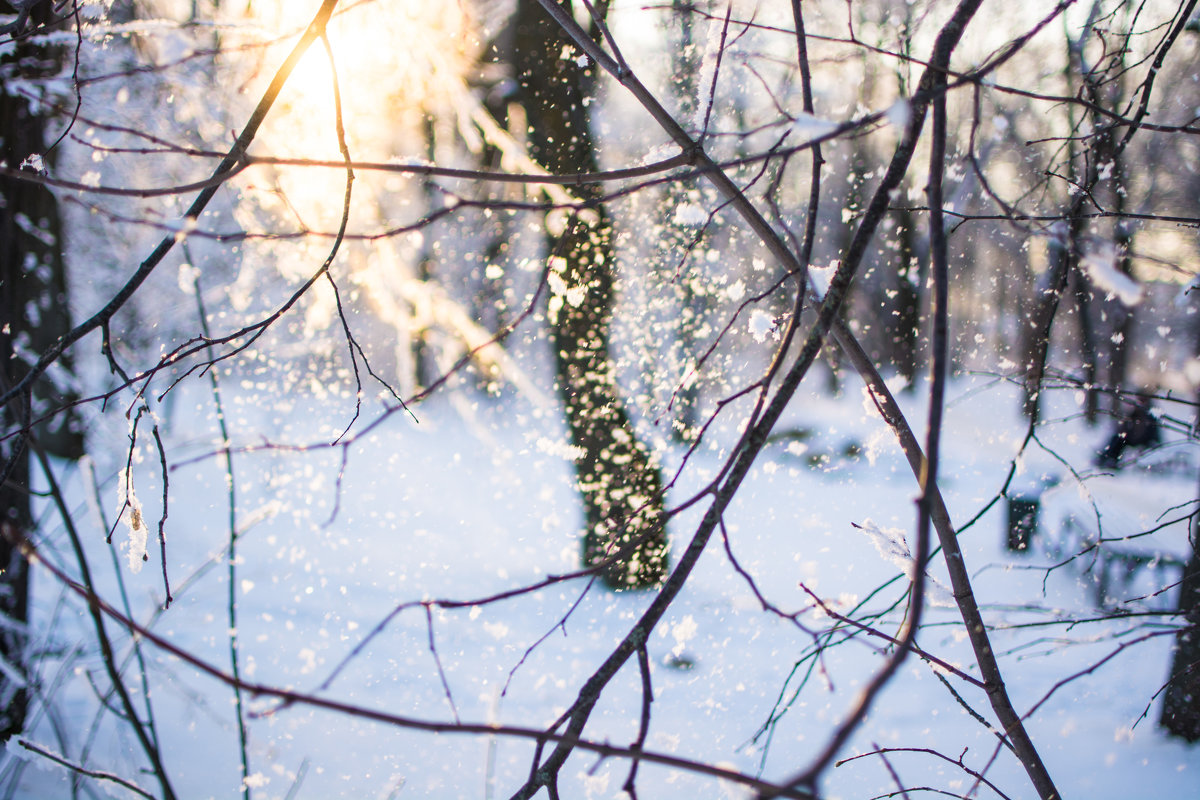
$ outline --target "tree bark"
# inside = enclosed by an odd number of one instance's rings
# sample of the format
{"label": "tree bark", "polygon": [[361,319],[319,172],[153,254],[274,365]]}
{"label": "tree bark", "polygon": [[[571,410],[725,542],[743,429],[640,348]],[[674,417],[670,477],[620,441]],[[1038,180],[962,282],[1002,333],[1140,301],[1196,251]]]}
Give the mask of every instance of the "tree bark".
{"label": "tree bark", "polygon": [[[662,520],[663,487],[659,470],[634,430],[618,389],[617,370],[610,353],[610,324],[614,306],[616,261],[612,245],[612,224],[594,187],[584,186],[575,190],[585,201],[592,201],[557,243],[549,313],[557,383],[573,445],[580,450],[575,467],[585,511],[583,558],[585,566],[605,565],[600,574],[612,588],[644,587],[659,584],[667,573],[667,542]],[[597,163],[585,100],[593,74],[579,63],[580,54],[535,0],[519,0],[514,21],[513,60],[521,101],[528,119],[531,156],[553,173],[595,172]]]}

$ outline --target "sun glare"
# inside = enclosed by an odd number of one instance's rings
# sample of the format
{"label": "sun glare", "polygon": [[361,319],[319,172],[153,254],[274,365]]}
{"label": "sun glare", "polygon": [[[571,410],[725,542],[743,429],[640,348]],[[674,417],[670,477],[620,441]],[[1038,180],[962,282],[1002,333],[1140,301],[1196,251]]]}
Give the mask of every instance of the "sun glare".
{"label": "sun glare", "polygon": [[[328,29],[349,150],[354,159],[381,161],[393,158],[424,157],[423,122],[427,115],[453,114],[453,98],[464,91],[468,66],[475,61],[477,47],[470,20],[457,3],[435,4],[404,0],[370,0],[347,5],[333,16]],[[319,41],[311,47],[293,73],[270,116],[255,151],[266,154],[316,160],[339,160],[340,156],[336,135],[333,72],[325,48]],[[247,90],[251,98],[257,97],[296,40],[293,36],[317,5],[309,2],[304,15],[297,13],[295,0],[278,0],[273,3],[257,2],[246,7],[243,21],[267,37],[285,37],[262,51]],[[295,213],[311,229],[326,229],[340,217],[344,175],[335,170],[280,169],[279,181]]]}
{"label": "sun glare", "polygon": [[[480,47],[474,22],[458,2],[432,3],[415,0],[363,0],[341,4],[328,26],[347,146],[354,161],[424,160],[429,156],[431,130],[437,142],[451,141],[464,126],[468,77],[477,64]],[[324,43],[318,41],[309,48],[286,84],[251,150],[256,155],[339,162],[342,158],[337,139],[334,75]],[[327,234],[339,228],[347,176],[342,168],[282,166],[252,170],[244,180],[243,202],[236,212],[246,229],[262,229],[264,213],[280,228]],[[406,239],[346,240],[339,253],[337,271],[347,276],[378,319],[395,326],[402,339],[415,305],[406,294],[408,283],[418,280],[412,268],[416,255]],[[248,32],[243,43],[271,43],[265,47],[249,48],[238,79],[249,102],[257,102],[319,3],[277,0],[247,4],[234,29]],[[358,169],[354,177],[350,232],[376,232],[421,205],[422,182]],[[329,237],[319,234],[289,243],[286,253],[276,244],[265,245],[257,262],[271,264],[289,282],[303,281],[328,253]],[[326,329],[336,320],[336,302],[323,283],[306,296],[303,327],[307,336]]]}

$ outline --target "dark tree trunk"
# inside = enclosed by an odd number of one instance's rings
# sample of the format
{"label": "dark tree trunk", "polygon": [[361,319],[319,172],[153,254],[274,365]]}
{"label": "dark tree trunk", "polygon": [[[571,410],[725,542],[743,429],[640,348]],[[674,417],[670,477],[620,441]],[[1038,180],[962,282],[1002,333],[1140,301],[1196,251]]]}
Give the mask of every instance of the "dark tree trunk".
{"label": "dark tree trunk", "polygon": [[922,293],[926,273],[922,267],[923,261],[917,251],[917,234],[914,217],[910,210],[902,209],[896,212],[897,228],[896,233],[900,263],[898,269],[895,300],[895,327],[892,336],[892,359],[897,372],[906,379],[911,388],[918,373]]}
{"label": "dark tree trunk", "polygon": [[1180,586],[1179,612],[1185,625],[1177,635],[1167,688],[1165,693],[1160,725],[1171,734],[1192,742],[1200,741],[1200,511],[1192,516],[1190,536],[1192,550]]}
{"label": "dark tree trunk", "polygon": [[[32,182],[0,177],[0,382],[0,392],[12,387],[24,377],[27,368],[18,351],[41,353],[69,327],[58,208],[53,194],[45,187]],[[0,427],[6,435],[0,443],[0,524],[4,529],[0,544],[0,614],[15,625],[0,625],[0,656],[19,673],[25,671],[25,625],[28,621],[29,577],[26,563],[13,546],[12,538],[30,531],[29,444],[36,439],[37,446],[64,458],[81,456],[83,440],[72,415],[64,411],[73,398],[44,379],[0,409]],[[31,108],[30,100],[11,91],[14,81],[33,79],[56,72],[56,55],[45,48],[20,42],[0,64],[0,158],[11,167],[22,167],[30,157],[45,156],[46,121]],[[28,699],[24,689],[0,675],[0,741],[22,731]],[[46,22],[52,10],[49,2],[33,7],[23,29],[27,32]]]}
{"label": "dark tree trunk", "polygon": [[[0,656],[16,674],[25,674],[25,648],[27,638],[23,629],[28,620],[29,580],[27,563],[13,545],[12,540],[15,534],[28,529],[30,518],[28,487],[28,459],[21,446],[23,442],[13,439],[0,443],[0,456],[3,460],[4,482],[0,489],[0,570],[0,614],[5,624],[0,625]],[[20,733],[24,725],[28,698],[24,687],[0,674],[0,743]],[[0,357],[4,357],[11,340],[6,336],[0,336]],[[12,416],[6,409],[2,417],[5,430],[10,429]],[[7,314],[7,298],[0,300],[0,314]],[[10,374],[6,369],[5,380],[6,385]]]}
{"label": "dark tree trunk", "polygon": [[1067,212],[1069,221],[1062,240],[1052,239],[1050,249],[1050,267],[1038,280],[1034,288],[1033,310],[1022,330],[1022,348],[1025,364],[1023,387],[1023,412],[1030,421],[1036,423],[1040,418],[1040,395],[1047,365],[1053,325],[1060,307],[1060,301],[1066,289],[1072,272],[1078,270],[1079,258],[1078,246],[1083,220],[1079,213],[1080,201],[1074,201]]}
{"label": "dark tree trunk", "polygon": [[[1109,316],[1114,319],[1114,334],[1108,338],[1109,358],[1108,387],[1113,390],[1107,409],[1115,415],[1120,408],[1121,393],[1128,387],[1130,354],[1134,352],[1132,338],[1135,327],[1135,310],[1118,300],[1110,304]],[[1132,277],[1132,260],[1129,254],[1133,236],[1129,225],[1123,222],[1117,222],[1115,244],[1119,254],[1119,270],[1127,276]],[[1116,214],[1124,213],[1124,192],[1118,192],[1114,195],[1117,206]],[[1122,168],[1119,160],[1116,170],[1119,174]]]}
{"label": "dark tree trunk", "polygon": [[[681,367],[679,378],[686,382],[679,390],[674,402],[678,411],[671,431],[677,441],[692,442],[700,423],[700,391],[697,376],[690,380],[687,373],[689,354],[697,352],[697,330],[702,324],[705,304],[703,298],[697,296],[687,265],[702,233],[698,228],[675,220],[676,209],[688,200],[689,184],[677,180],[668,184],[661,210],[663,222],[664,281],[672,281],[677,288],[679,314],[675,342],[671,345],[677,349],[676,363]],[[700,60],[694,38],[692,8],[682,0],[672,0],[672,19],[678,30],[672,49],[672,89],[677,99],[678,116],[686,125],[696,116]]]}
{"label": "dark tree trunk", "polygon": [[1093,314],[1091,309],[1093,294],[1086,275],[1080,268],[1073,272],[1072,279],[1080,336],[1081,364],[1085,389],[1085,419],[1090,426],[1096,423],[1099,409],[1098,374],[1098,358]]}
{"label": "dark tree trunk", "polygon": [[[632,549],[601,572],[606,582],[615,588],[642,587],[660,583],[667,571],[667,540],[662,518],[663,487],[658,468],[637,437],[618,391],[616,368],[609,352],[609,328],[614,305],[615,263],[610,219],[599,201],[583,212],[554,248],[559,257],[549,315],[555,359],[557,382],[573,444],[581,451],[575,467],[585,510],[584,565],[599,565],[628,544]],[[592,77],[577,61],[579,54],[535,0],[519,0],[514,21],[513,62],[528,123],[531,155],[548,170],[558,173],[595,172],[597,164],[584,100]],[[579,187],[575,191],[586,200],[598,200],[595,187]]]}
{"label": "dark tree trunk", "polygon": [[1187,565],[1181,585],[1179,611],[1186,625],[1177,636],[1168,685],[1165,693],[1160,725],[1171,734],[1192,742],[1200,741],[1200,538],[1197,525],[1193,523],[1192,540],[1192,553]]}

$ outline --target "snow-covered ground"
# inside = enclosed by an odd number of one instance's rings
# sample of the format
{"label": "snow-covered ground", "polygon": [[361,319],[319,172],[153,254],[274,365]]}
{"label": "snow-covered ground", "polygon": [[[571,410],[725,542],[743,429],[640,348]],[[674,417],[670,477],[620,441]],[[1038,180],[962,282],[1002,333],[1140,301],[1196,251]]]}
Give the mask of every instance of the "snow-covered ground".
{"label": "snow-covered ground", "polygon": [[[419,423],[399,413],[351,446],[340,478],[341,450],[262,448],[235,456],[239,542],[235,590],[244,678],[313,693],[364,642],[321,696],[376,711],[424,720],[544,726],[559,715],[652,599],[652,593],[612,594],[576,579],[508,600],[450,610],[410,608],[367,637],[401,603],[428,599],[481,600],[576,567],[579,510],[559,419],[508,400],[480,406],[472,421],[436,401],[415,409]],[[1054,475],[1032,552],[1008,554],[1003,499],[960,536],[1015,704],[1024,713],[1053,692],[1027,722],[1064,798],[1200,797],[1200,751],[1157,731],[1157,693],[1167,675],[1172,637],[1162,634],[1123,651],[1094,671],[1056,687],[1135,639],[1164,630],[1155,616],[1068,625],[1019,625],[1096,616],[1092,572],[1074,565],[1050,572],[1029,568],[1053,563],[1057,523],[1095,497],[1131,490],[1121,509],[1151,517],[1195,497],[1196,476],[1128,473],[1077,487],[1060,457],[1085,473],[1106,431],[1083,426],[1067,392],[1020,464],[1014,485],[1033,486]],[[806,766],[882,659],[877,640],[840,640],[812,659],[813,636],[763,610],[715,537],[695,573],[648,643],[654,699],[647,749],[778,779]],[[904,592],[899,569],[857,525],[913,531],[915,483],[894,441],[851,384],[840,398],[798,396],[780,430],[795,431],[768,447],[726,517],[730,549],[770,601],[790,612],[810,604],[801,583],[841,612],[888,609]],[[532,744],[502,737],[416,731],[296,705],[270,714],[276,702],[248,696],[251,781],[255,798],[496,798],[509,796],[529,773]],[[898,790],[888,765],[903,784],[966,796],[975,780],[952,761],[960,759],[1013,799],[1035,796],[1019,765],[960,704],[929,665],[910,657],[842,754],[842,759],[883,746],[915,750],[852,760],[829,771],[821,787],[829,798],[870,798]],[[195,383],[161,419],[172,470],[167,554],[176,603],[153,620],[153,630],[215,665],[228,668],[228,500],[223,463],[211,453],[216,432],[203,384]],[[86,743],[88,768],[115,773],[159,795],[131,732],[108,712],[90,738],[99,687],[107,684],[83,604],[42,569],[34,575],[38,660],[50,704],[38,707],[27,739],[76,763]],[[230,798],[240,793],[232,690],[150,645],[145,645],[152,704],[167,767],[180,798]],[[955,383],[948,406],[941,483],[957,525],[971,518],[996,496],[1023,435],[1015,394],[1005,383],[980,380]],[[326,441],[349,421],[353,403],[265,398],[227,390],[232,440],[241,446]],[[588,739],[628,746],[637,734],[642,682],[633,659],[610,685],[585,732]],[[100,588],[118,606],[115,571],[82,471],[64,468],[64,484]],[[577,751],[563,772],[562,797],[621,797],[629,763]],[[637,784],[640,797],[742,797],[744,789],[687,771],[641,764]],[[941,605],[936,585],[920,644],[939,657],[974,672],[957,610]],[[21,762],[20,798],[70,797],[66,771],[10,742],[3,787]],[[148,621],[163,596],[160,558],[152,537],[146,567],[133,574],[123,552],[116,555],[137,620]],[[682,502],[719,469],[720,447],[690,457],[670,496]],[[125,443],[114,434],[108,463],[99,466],[102,511],[111,525]],[[157,456],[149,452],[134,474],[152,532],[158,512]],[[45,553],[75,574],[60,520],[44,506]],[[994,721],[982,692],[952,675],[948,683],[973,710]],[[676,553],[690,537],[703,506],[681,513],[670,528]],[[84,796],[135,796],[111,782],[90,781]],[[830,620],[810,611],[801,621],[812,630],[826,629]],[[775,708],[789,706],[768,735],[758,735]],[[681,466],[681,448],[665,455],[668,476]],[[109,622],[122,657],[131,642]],[[136,664],[125,673],[140,707]],[[894,634],[899,610],[878,625]],[[1171,594],[1147,602],[1173,607]],[[971,796],[999,797],[985,786]]]}

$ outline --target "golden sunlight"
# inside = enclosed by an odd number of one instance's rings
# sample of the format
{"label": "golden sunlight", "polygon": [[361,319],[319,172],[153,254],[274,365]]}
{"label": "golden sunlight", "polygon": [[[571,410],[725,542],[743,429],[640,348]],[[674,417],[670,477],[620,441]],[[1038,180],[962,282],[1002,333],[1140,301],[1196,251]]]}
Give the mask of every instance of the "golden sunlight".
{"label": "golden sunlight", "polygon": [[[341,6],[330,22],[328,33],[342,105],[347,144],[354,160],[384,161],[394,158],[424,158],[427,150],[425,120],[455,116],[456,99],[466,90],[466,75],[475,62],[479,48],[471,19],[459,3],[430,3],[417,0],[362,0]],[[336,135],[333,73],[325,48],[319,41],[311,47],[291,77],[268,120],[254,152],[267,155],[318,160],[340,160]],[[319,3],[313,0],[298,14],[296,0],[248,3],[241,16],[239,28],[253,30],[258,40],[272,43],[258,52],[243,87],[249,98],[257,99]],[[332,231],[340,218],[345,176],[342,171],[307,168],[279,168],[275,177],[288,213],[310,230]],[[355,191],[370,188],[356,183]]]}
{"label": "golden sunlight", "polygon": [[[479,105],[467,82],[477,68],[481,48],[476,23],[462,3],[419,0],[360,0],[340,4],[328,27],[348,150],[354,161],[427,161],[454,163]],[[341,221],[346,183],[345,169],[308,166],[283,166],[251,170],[242,181],[242,199],[235,212],[245,230],[299,230],[318,234],[287,242],[261,241],[243,267],[247,284],[267,264],[291,285],[304,281],[329,253],[330,237]],[[397,346],[393,364],[376,354],[376,365],[398,374],[398,385],[407,393],[412,387],[416,368],[406,347],[416,333],[440,324],[416,267],[424,256],[421,236],[349,239],[342,245],[334,270],[352,313],[369,309],[371,319],[392,329]],[[342,159],[337,139],[334,75],[324,43],[314,42],[294,71],[250,151],[256,155],[336,162]],[[256,103],[317,8],[319,0],[256,0],[230,22],[239,40],[228,44],[261,45],[243,50],[245,61],[229,63],[248,103]],[[359,169],[354,178],[349,232],[371,235],[414,219],[414,211],[426,207],[425,181]],[[318,337],[337,322],[337,301],[329,284],[320,281],[305,297],[302,306],[304,336]]]}

